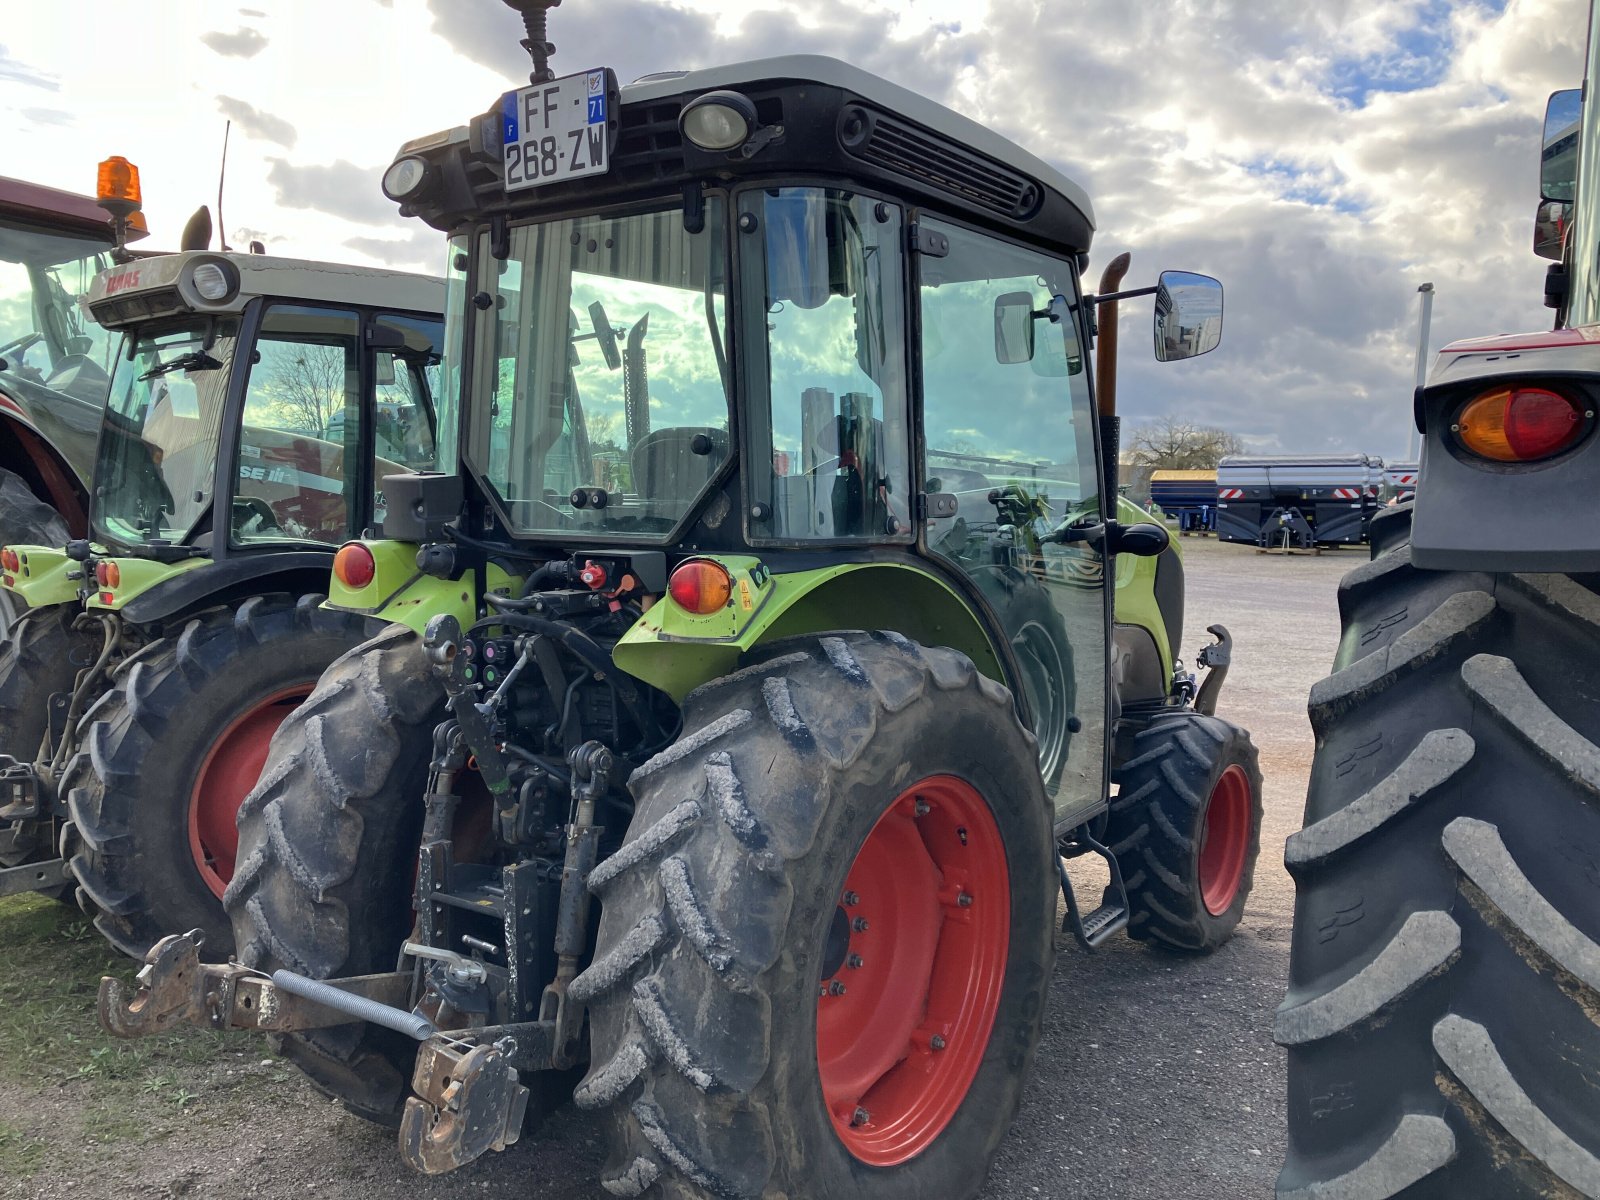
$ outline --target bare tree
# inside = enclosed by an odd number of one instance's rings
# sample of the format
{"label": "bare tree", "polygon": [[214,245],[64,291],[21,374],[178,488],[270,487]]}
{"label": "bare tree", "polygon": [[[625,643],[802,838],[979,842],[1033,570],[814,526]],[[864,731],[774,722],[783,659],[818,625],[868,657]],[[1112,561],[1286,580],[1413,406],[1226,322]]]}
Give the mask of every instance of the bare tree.
{"label": "bare tree", "polygon": [[1214,469],[1224,456],[1242,453],[1244,446],[1237,436],[1219,428],[1198,425],[1169,414],[1134,429],[1125,443],[1136,465],[1157,469]]}
{"label": "bare tree", "polygon": [[292,425],[314,436],[325,436],[335,414],[343,411],[346,403],[346,362],[344,346],[306,343],[286,343],[273,359],[272,379],[274,396],[282,405]]}

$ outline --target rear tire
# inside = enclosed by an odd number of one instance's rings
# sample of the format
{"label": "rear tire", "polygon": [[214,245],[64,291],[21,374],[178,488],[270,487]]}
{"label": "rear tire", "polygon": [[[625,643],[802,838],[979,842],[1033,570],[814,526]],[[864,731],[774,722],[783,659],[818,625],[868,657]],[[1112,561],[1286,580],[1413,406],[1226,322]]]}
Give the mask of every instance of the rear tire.
{"label": "rear tire", "polygon": [[234,812],[258,776],[270,733],[312,688],[328,664],[368,634],[367,618],[320,608],[321,596],[290,597],[254,596],[233,609],[215,609],[190,619],[179,633],[140,654],[85,714],[83,747],[68,766],[62,783],[78,845],[71,865],[97,928],[119,950],[138,958],[163,935],[199,928],[205,935],[202,957],[221,961],[233,951],[231,929],[221,907],[221,891],[234,866]]}
{"label": "rear tire", "polygon": [[1120,794],[1111,804],[1105,840],[1117,858],[1130,901],[1129,936],[1178,951],[1208,954],[1228,941],[1239,924],[1252,886],[1262,823],[1262,784],[1257,752],[1246,731],[1221,718],[1188,711],[1157,717],[1133,739],[1133,756],[1115,772]]}
{"label": "rear tire", "polygon": [[[78,672],[92,664],[99,653],[100,639],[72,628],[80,609],[75,605],[51,605],[27,611],[0,641],[0,752],[23,762],[35,761],[48,726],[48,703],[52,694],[72,691]],[[0,823],[0,866],[8,867],[56,858],[55,820]],[[71,895],[70,887],[56,895],[58,899]]]}
{"label": "rear tire", "polygon": [[1600,578],[1417,571],[1409,563],[1409,539],[1389,529],[1381,556],[1346,575],[1339,594],[1344,631],[1333,674],[1312,690],[1309,710],[1317,738],[1304,829],[1289,840],[1285,858],[1298,889],[1288,994],[1275,1020],[1275,1038],[1289,1049],[1289,1151],[1277,1188],[1282,1199],[1335,1195],[1426,1198],[1600,1196],[1600,904],[1600,707],[1593,703],[1600,629]]}
{"label": "rear tire", "polygon": [[[260,782],[239,811],[239,863],[224,899],[242,963],[267,971],[282,967],[316,979],[392,970],[413,921],[412,878],[418,849],[434,727],[446,718],[443,691],[414,631],[394,625],[332,663],[309,698],[285,721],[274,737]],[[408,1093],[417,1044],[400,1034],[364,1022],[281,1036],[274,1043],[313,1083],[358,1116],[385,1125],[397,1125]]]}
{"label": "rear tire", "polygon": [[[1056,892],[1049,806],[1035,765],[1037,746],[1017,721],[1011,696],[952,650],[918,647],[896,634],[848,635],[784,642],[766,661],[704,686],[687,698],[680,740],[634,773],[635,814],[624,845],[592,873],[590,887],[603,901],[596,954],[570,994],[589,1005],[592,1065],[575,1102],[609,1117],[613,1150],[601,1182],[613,1195],[689,1199],[815,1196],[962,1199],[976,1195],[1017,1108],[1037,1041],[1052,963]],[[945,985],[974,1000],[931,1044]],[[898,1047],[929,1073],[915,1079],[899,1074]],[[917,914],[932,912],[935,950]],[[878,1112],[852,1125],[856,1107]]]}

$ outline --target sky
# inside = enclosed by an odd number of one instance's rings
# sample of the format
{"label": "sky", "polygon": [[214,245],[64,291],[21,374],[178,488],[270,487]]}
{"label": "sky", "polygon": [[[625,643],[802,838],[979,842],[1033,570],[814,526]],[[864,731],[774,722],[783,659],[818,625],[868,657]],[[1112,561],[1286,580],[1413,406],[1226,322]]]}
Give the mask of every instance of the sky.
{"label": "sky", "polygon": [[[1004,133],[1083,184],[1098,217],[1090,282],[1116,252],[1134,255],[1127,286],[1151,285],[1162,268],[1214,274],[1227,288],[1222,347],[1198,361],[1157,365],[1150,353],[1148,301],[1123,304],[1119,403],[1127,427],[1166,413],[1231,430],[1260,453],[1360,451],[1402,458],[1407,448],[1421,282],[1435,284],[1432,349],[1456,338],[1549,326],[1541,300],[1544,262],[1531,253],[1541,117],[1548,92],[1581,83],[1586,0],[900,0],[740,0],[569,0],[549,18],[557,72],[610,64],[621,77],[796,52],[829,53],[933,98]],[[519,19],[499,0],[159,0],[79,0],[71,6],[18,5],[0,29],[0,118],[9,132],[0,173],[90,193],[98,160],[119,153],[140,166],[152,246],[176,246],[184,220],[200,202],[214,205],[225,120],[232,120],[223,216],[232,245],[259,237],[272,253],[440,271],[442,239],[419,222],[401,220],[377,183],[402,141],[465,122],[528,75]]]}

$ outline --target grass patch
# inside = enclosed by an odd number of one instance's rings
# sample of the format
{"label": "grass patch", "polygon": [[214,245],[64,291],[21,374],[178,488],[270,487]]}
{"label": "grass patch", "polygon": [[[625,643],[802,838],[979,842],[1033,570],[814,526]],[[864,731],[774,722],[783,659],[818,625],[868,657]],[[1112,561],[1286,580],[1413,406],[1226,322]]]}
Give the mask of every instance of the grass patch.
{"label": "grass patch", "polygon": [[45,1141],[8,1122],[0,1121],[0,1178],[26,1179],[34,1175],[44,1163],[47,1145]]}
{"label": "grass patch", "polygon": [[[240,1104],[291,1085],[292,1074],[280,1064],[266,1069],[258,1064],[271,1053],[261,1038],[192,1028],[129,1042],[114,1038],[100,1030],[95,1009],[100,976],[111,973],[130,983],[137,965],[111,950],[81,913],[37,895],[0,899],[0,960],[9,964],[0,975],[0,1078],[36,1091],[77,1101],[84,1137],[91,1142],[118,1143],[161,1137],[185,1121],[222,1116]],[[0,1178],[39,1152],[42,1143],[0,1122]]]}

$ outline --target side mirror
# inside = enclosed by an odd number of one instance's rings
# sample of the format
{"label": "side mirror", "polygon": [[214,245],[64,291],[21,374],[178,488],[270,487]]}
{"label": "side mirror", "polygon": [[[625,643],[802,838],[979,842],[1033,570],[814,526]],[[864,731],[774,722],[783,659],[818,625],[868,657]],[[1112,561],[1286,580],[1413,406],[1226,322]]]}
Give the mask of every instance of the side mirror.
{"label": "side mirror", "polygon": [[1035,316],[1032,295],[1026,291],[1001,294],[996,298],[994,306],[995,349],[997,362],[1007,365],[1029,362],[1033,359],[1035,348],[1034,322]]}
{"label": "side mirror", "polygon": [[1533,250],[1537,256],[1559,262],[1562,257],[1566,231],[1571,221],[1573,205],[1559,201],[1541,201],[1536,215]]}
{"label": "side mirror", "polygon": [[596,300],[588,306],[588,311],[594,336],[597,341],[608,369],[615,371],[621,367],[622,363],[615,330],[610,323],[602,303]]}
{"label": "side mirror", "polygon": [[1154,318],[1154,350],[1159,362],[1175,361],[1199,356],[1215,349],[1220,342],[1223,317],[1223,291],[1221,283],[1212,277],[1182,271],[1164,271],[1160,277],[1156,292]]}
{"label": "side mirror", "polygon": [[1571,204],[1575,200],[1579,132],[1581,112],[1581,89],[1568,89],[1553,93],[1547,102],[1541,152],[1541,200]]}
{"label": "side mirror", "polygon": [[1150,522],[1141,522],[1131,525],[1116,525],[1112,531],[1111,544],[1108,548],[1111,553],[1126,554],[1138,557],[1153,557],[1165,551],[1170,545],[1170,533],[1166,527]]}

